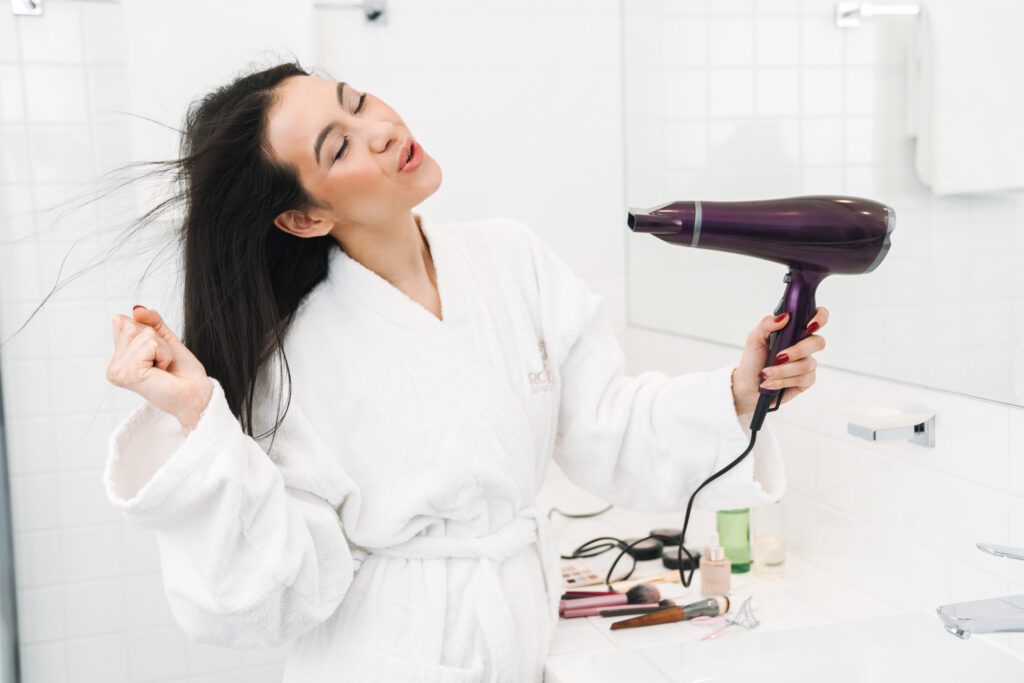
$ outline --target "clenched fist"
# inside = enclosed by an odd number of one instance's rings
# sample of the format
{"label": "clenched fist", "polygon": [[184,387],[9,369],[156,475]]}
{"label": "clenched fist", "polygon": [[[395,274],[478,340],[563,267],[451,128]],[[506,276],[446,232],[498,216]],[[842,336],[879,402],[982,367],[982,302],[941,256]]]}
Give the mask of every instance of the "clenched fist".
{"label": "clenched fist", "polygon": [[131,390],[178,419],[185,435],[196,425],[212,394],[213,386],[202,364],[166,325],[157,311],[137,306],[130,317],[118,314],[113,317],[114,354],[107,369],[107,380],[117,386]]}

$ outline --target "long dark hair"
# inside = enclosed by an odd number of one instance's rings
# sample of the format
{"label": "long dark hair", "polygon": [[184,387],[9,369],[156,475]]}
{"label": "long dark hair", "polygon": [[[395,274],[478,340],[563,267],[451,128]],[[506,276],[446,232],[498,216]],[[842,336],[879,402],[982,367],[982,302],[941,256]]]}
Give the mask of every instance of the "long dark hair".
{"label": "long dark hair", "polygon": [[302,298],[326,277],[329,250],[339,248],[332,237],[298,238],[279,230],[272,222],[283,211],[317,206],[301,184],[294,168],[273,159],[265,138],[267,112],[274,101],[274,88],[286,77],[310,74],[294,61],[237,78],[194,103],[188,110],[179,160],[187,210],[180,231],[185,274],[182,341],[222,385],[229,405],[252,436],[252,409],[258,371],[276,353],[288,368],[282,341]]}
{"label": "long dark hair", "polygon": [[[302,300],[327,274],[329,251],[340,247],[332,237],[298,238],[274,226],[273,219],[286,210],[305,210],[319,205],[303,188],[294,167],[275,159],[266,140],[267,112],[275,101],[275,87],[288,77],[311,74],[294,60],[240,76],[191,103],[186,113],[177,160],[135,162],[117,170],[139,166],[156,168],[140,177],[171,174],[175,192],[131,224],[131,235],[177,206],[185,210],[175,236],[182,252],[184,277],[182,341],[222,386],[228,404],[247,434],[254,436],[253,406],[262,371],[272,359],[281,361],[290,387],[291,379],[282,343]],[[287,411],[287,406],[270,429],[256,439],[276,432]]]}

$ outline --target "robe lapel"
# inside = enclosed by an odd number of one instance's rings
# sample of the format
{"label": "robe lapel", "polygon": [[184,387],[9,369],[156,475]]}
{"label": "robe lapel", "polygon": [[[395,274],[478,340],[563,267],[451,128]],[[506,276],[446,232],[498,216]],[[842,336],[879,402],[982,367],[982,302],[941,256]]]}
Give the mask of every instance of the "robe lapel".
{"label": "robe lapel", "polygon": [[493,432],[497,446],[503,453],[505,464],[513,475],[522,498],[519,504],[531,504],[537,487],[532,426],[520,398],[511,386],[504,359],[496,356],[484,342],[478,326],[490,324],[488,307],[478,300],[481,295],[469,274],[469,266],[463,254],[451,244],[445,230],[420,215],[420,225],[429,246],[435,267],[442,313],[440,320],[424,307],[388,281],[339,249],[332,253],[328,279],[334,293],[356,307],[370,309],[392,327],[395,334],[413,335],[412,341],[435,366],[424,370],[424,375],[444,384],[448,390],[437,394],[462,405],[452,405],[453,429],[459,420],[472,419],[476,427],[481,419]]}

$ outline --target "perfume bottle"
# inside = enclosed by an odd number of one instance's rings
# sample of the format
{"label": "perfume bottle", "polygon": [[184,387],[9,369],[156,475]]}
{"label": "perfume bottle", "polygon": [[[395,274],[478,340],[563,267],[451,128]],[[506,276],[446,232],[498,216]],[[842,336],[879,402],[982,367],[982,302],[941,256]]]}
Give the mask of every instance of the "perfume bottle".
{"label": "perfume bottle", "polygon": [[750,533],[750,520],[748,507],[739,509],[721,510],[717,512],[717,526],[718,534],[725,549],[725,553],[731,564],[732,573],[744,573],[750,570],[751,564]]}

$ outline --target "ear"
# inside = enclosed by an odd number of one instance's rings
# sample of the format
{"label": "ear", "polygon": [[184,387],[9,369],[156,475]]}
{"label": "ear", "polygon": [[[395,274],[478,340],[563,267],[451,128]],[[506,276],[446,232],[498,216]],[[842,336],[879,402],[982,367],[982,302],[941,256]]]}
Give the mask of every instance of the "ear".
{"label": "ear", "polygon": [[318,212],[308,212],[296,210],[288,210],[278,215],[274,220],[275,226],[288,233],[301,238],[317,237],[328,233],[331,228],[330,222]]}

